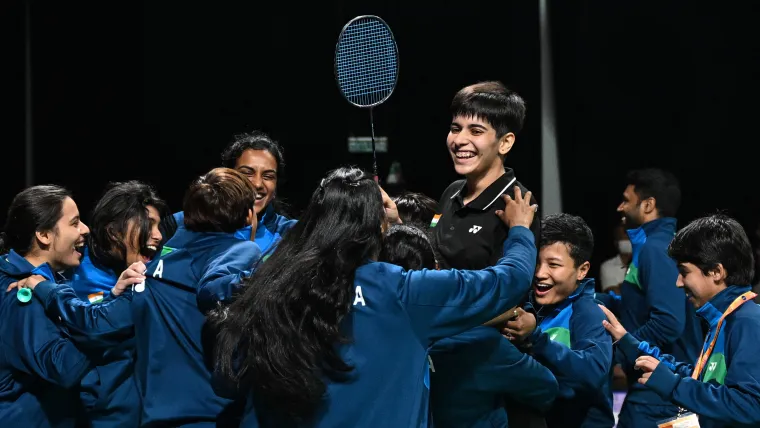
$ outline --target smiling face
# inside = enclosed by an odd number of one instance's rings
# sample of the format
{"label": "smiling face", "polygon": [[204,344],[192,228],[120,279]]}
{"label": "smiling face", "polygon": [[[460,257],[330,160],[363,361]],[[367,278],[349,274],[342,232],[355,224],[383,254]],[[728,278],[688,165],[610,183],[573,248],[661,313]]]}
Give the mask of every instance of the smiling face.
{"label": "smiling face", "polygon": [[277,173],[278,166],[275,158],[268,150],[261,150],[247,149],[236,160],[235,169],[246,177],[254,186],[256,193],[255,212],[258,215],[266,208],[275,196],[278,178]]}
{"label": "smiling face", "polygon": [[695,308],[700,308],[726,287],[725,278],[725,271],[720,264],[716,269],[705,274],[699,267],[691,263],[678,263],[679,276],[676,283],[676,287],[683,288],[688,299]]}
{"label": "smiling face", "polygon": [[480,177],[495,169],[503,170],[503,157],[510,150],[514,140],[514,133],[508,133],[502,137],[498,137],[495,129],[486,121],[473,117],[457,116],[452,121],[447,139],[447,145],[457,173],[467,177]]}
{"label": "smiling face", "polygon": [[162,239],[162,235],[159,229],[160,223],[160,215],[157,209],[150,204],[146,209],[148,215],[150,231],[148,241],[146,242],[139,242],[140,238],[139,224],[137,219],[131,219],[128,224],[127,231],[124,238],[123,244],[126,249],[126,267],[134,263],[140,261],[146,264],[152,260]]}
{"label": "smiling face", "polygon": [[41,247],[45,247],[47,250],[45,260],[54,270],[62,270],[68,268],[79,266],[85,242],[85,237],[89,233],[89,229],[80,219],[79,211],[75,202],[71,198],[67,197],[63,202],[62,207],[62,216],[57,222],[54,229],[50,231],[40,231],[36,232],[37,239]]}
{"label": "smiling face", "polygon": [[568,244],[561,242],[556,242],[541,248],[535,276],[533,289],[536,302],[541,305],[552,305],[562,302],[578,288],[578,282],[585,278],[590,267],[590,262],[585,262],[576,267],[569,251]]}

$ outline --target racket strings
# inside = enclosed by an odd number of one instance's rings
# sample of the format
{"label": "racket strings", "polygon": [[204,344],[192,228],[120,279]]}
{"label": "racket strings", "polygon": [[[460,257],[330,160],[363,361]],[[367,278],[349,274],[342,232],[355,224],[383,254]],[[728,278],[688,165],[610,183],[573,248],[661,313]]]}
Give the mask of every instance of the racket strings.
{"label": "racket strings", "polygon": [[345,97],[352,103],[362,106],[369,106],[377,104],[385,100],[392,92],[395,87],[398,70],[397,52],[391,32],[385,24],[377,19],[363,18],[352,22],[344,31],[338,44],[336,56],[336,76],[340,87]]}

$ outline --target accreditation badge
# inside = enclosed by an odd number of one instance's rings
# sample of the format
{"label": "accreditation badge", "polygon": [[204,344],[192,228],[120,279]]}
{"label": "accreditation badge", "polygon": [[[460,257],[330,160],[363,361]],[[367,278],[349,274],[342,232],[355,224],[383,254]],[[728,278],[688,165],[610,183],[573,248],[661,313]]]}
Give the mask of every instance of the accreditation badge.
{"label": "accreditation badge", "polygon": [[658,422],[658,428],[700,428],[697,415],[693,413],[688,412],[667,420],[662,421]]}

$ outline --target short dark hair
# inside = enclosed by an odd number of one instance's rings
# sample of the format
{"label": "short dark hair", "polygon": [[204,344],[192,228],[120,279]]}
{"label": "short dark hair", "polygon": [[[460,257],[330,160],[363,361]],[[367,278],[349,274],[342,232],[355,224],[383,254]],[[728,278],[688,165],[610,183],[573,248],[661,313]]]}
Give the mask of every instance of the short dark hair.
{"label": "short dark hair", "polygon": [[33,248],[33,244],[36,240],[36,232],[53,231],[63,214],[63,204],[66,198],[70,198],[71,194],[67,189],[54,185],[40,185],[27,188],[16,195],[8,208],[7,217],[3,232],[0,236],[0,247],[3,253],[7,253],[12,249],[23,257]]}
{"label": "short dark hair", "polygon": [[436,212],[438,204],[435,200],[421,193],[406,192],[393,199],[397,207],[399,216],[404,224],[412,224],[418,226],[424,230],[429,226]]}
{"label": "short dark hair", "polygon": [[655,168],[649,168],[630,171],[627,175],[627,185],[633,185],[634,191],[641,201],[651,197],[655,199],[657,211],[660,217],[675,217],[681,201],[681,193],[679,183],[675,175],[667,171]]}
{"label": "short dark hair", "polygon": [[731,285],[749,285],[754,277],[754,256],[751,244],[742,226],[734,219],[724,215],[718,214],[694,220],[679,231],[669,245],[668,254],[678,263],[691,263],[698,267],[705,275],[719,264],[723,265],[727,273],[726,284]]}
{"label": "short dark hair", "polygon": [[500,82],[496,81],[487,81],[462,88],[454,97],[450,107],[452,118],[457,116],[472,117],[488,122],[496,131],[498,139],[510,132],[517,134],[522,129],[526,114],[526,105],[524,100],[515,92],[509,89]]}
{"label": "short dark hair", "polygon": [[[168,204],[160,198],[151,186],[142,182],[134,181],[110,183],[108,187],[92,211],[90,218],[90,233],[88,237],[88,251],[94,263],[102,265],[118,273],[127,267],[126,262],[127,249],[122,241],[126,238],[132,242],[136,233],[141,250],[150,237],[151,229],[147,208],[151,206],[155,207],[162,221],[173,221]],[[126,237],[129,226],[129,222],[134,220],[136,226],[133,230],[133,236]]]}
{"label": "short dark hair", "polygon": [[397,224],[391,226],[386,233],[383,240],[378,260],[400,266],[407,270],[436,269],[436,260],[432,245],[428,237],[424,231],[414,226],[402,224]]}
{"label": "short dark hair", "polygon": [[252,183],[236,170],[228,168],[215,168],[195,181],[190,187],[186,193],[183,204],[184,216],[184,223],[187,229],[196,232],[222,232],[231,233],[246,226],[249,210],[253,210],[256,193]]}
{"label": "short dark hair", "polygon": [[568,247],[569,253],[574,262],[576,268],[590,259],[593,252],[594,240],[592,231],[581,217],[563,213],[549,215],[544,218],[541,225],[540,249],[558,242],[564,244]]}
{"label": "short dark hair", "polygon": [[235,134],[232,140],[222,153],[222,166],[228,168],[234,169],[238,158],[247,150],[263,150],[268,152],[275,158],[277,165],[277,176],[280,180],[284,174],[285,164],[283,153],[283,149],[279,143],[273,139],[267,134],[261,131],[256,130],[251,132],[245,133]]}

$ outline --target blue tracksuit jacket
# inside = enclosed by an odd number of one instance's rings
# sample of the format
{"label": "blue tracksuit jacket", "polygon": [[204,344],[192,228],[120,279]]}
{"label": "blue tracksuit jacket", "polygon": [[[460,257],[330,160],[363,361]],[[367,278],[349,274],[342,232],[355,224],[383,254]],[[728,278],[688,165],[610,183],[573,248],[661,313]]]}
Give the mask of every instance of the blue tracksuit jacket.
{"label": "blue tracksuit jacket", "polygon": [[558,392],[557,382],[550,370],[540,364],[530,356],[521,352],[494,327],[478,326],[461,334],[436,342],[430,352],[431,362],[431,404],[435,428],[477,427],[482,428],[508,428],[508,416],[504,407],[505,399],[543,411],[550,408]]}
{"label": "blue tracksuit jacket", "polygon": [[559,384],[559,395],[552,408],[547,414],[547,424],[550,428],[555,427],[569,428],[576,427],[588,427],[611,428],[614,424],[614,417],[612,411],[611,373],[612,361],[612,340],[601,323],[606,318],[593,297],[595,287],[593,279],[584,279],[578,286],[575,292],[566,299],[555,306],[542,306],[532,303],[536,309],[538,326],[529,338],[534,358],[553,372]]}
{"label": "blue tracksuit jacket", "polygon": [[59,277],[45,264],[35,267],[15,252],[0,256],[0,355],[0,424],[4,427],[60,428],[74,426],[74,419],[78,404],[77,388],[81,380],[90,370],[90,362],[75,346],[64,326],[48,318],[42,305],[35,298],[25,304],[17,300],[15,290],[9,293],[4,290],[9,284],[34,274],[43,275],[48,281],[55,282]]}
{"label": "blue tracksuit jacket", "polygon": [[[621,288],[620,319],[623,326],[636,338],[658,347],[664,352],[673,355],[678,361],[696,361],[703,337],[700,323],[692,306],[687,300],[683,291],[675,286],[678,273],[675,262],[667,255],[667,248],[676,233],[676,220],[672,218],[660,218],[628,231],[633,247],[633,259]],[[666,412],[672,413],[676,409],[652,391],[635,382],[640,375],[630,367],[625,370],[630,388],[620,415],[620,428],[648,428]]]}
{"label": "blue tracksuit jacket", "polygon": [[109,296],[100,303],[93,305],[78,298],[73,288],[67,284],[56,285],[46,282],[38,285],[33,293],[43,304],[48,314],[60,318],[67,328],[77,345],[95,366],[93,375],[89,375],[82,380],[82,400],[85,406],[87,419],[93,428],[116,428],[124,426],[139,426],[141,404],[134,377],[134,328],[130,306],[132,298],[132,291],[128,290],[118,297]]}
{"label": "blue tracksuit jacket", "polygon": [[[354,368],[343,383],[325,379],[327,390],[324,402],[312,420],[301,425],[305,427],[357,428],[362,427],[427,427],[429,422],[429,390],[425,383],[429,373],[428,350],[436,341],[453,336],[480,325],[519,303],[529,288],[535,268],[536,249],[532,232],[524,226],[510,228],[508,239],[504,242],[504,256],[496,266],[477,271],[451,270],[404,271],[400,266],[371,261],[357,269],[355,277],[355,296],[352,308],[342,322],[343,333],[352,339],[351,343],[339,346],[339,355]],[[265,408],[252,406],[252,399],[241,427],[287,427],[283,422],[271,420]]]}
{"label": "blue tracksuit jacket", "polygon": [[[760,350],[760,306],[749,301],[726,317],[711,355],[696,380],[690,378],[695,367],[690,363],[677,361],[673,356],[664,354],[657,348],[628,334],[618,342],[618,347],[627,364],[632,366],[639,355],[651,355],[661,361],[644,387],[659,395],[663,400],[698,414],[701,428],[747,428],[760,426],[760,366],[757,361]],[[719,319],[733,301],[751,288],[750,286],[730,286],[718,294],[695,312],[709,324],[709,330],[703,349],[708,347],[714,337]]]}
{"label": "blue tracksuit jacket", "polygon": [[135,292],[132,304],[136,338],[136,365],[137,382],[143,402],[142,427],[194,425],[215,427],[217,423],[223,423],[227,416],[225,412],[232,404],[231,400],[216,395],[211,385],[211,373],[207,367],[202,339],[205,316],[201,309],[212,309],[218,302],[228,300],[262,254],[254,242],[237,238],[231,234],[217,233],[196,233],[180,227],[166,246],[172,249],[150,263],[146,273],[147,278],[144,292]]}

